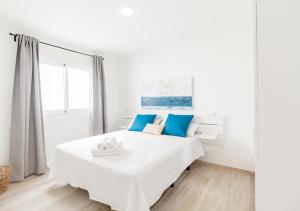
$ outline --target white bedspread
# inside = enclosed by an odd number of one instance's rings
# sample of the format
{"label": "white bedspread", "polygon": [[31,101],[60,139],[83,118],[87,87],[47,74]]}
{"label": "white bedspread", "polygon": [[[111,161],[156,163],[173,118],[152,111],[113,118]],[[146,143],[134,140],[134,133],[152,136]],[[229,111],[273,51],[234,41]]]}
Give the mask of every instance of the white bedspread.
{"label": "white bedspread", "polygon": [[[200,140],[196,138],[183,138],[171,136],[158,136],[136,132],[124,131],[118,131],[112,133],[88,138],[57,145],[52,155],[49,163],[50,169],[50,177],[55,178],[68,183],[73,186],[82,188],[88,191],[91,199],[108,204],[113,210],[126,211],[149,211],[150,206],[154,204],[160,197],[164,190],[169,187],[194,160],[205,154]],[[90,150],[99,140],[102,136],[114,136],[123,144],[124,150],[121,154],[116,156],[94,157],[91,155]]]}

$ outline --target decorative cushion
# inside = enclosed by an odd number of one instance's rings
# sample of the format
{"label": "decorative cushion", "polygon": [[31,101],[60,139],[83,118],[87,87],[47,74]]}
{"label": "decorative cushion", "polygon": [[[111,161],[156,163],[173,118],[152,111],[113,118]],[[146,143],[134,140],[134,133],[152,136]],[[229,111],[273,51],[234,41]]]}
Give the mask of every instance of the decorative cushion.
{"label": "decorative cushion", "polygon": [[149,122],[144,129],[143,132],[146,133],[152,134],[155,135],[161,135],[162,132],[164,128],[164,125],[150,124]]}
{"label": "decorative cushion", "polygon": [[155,119],[153,124],[160,125],[161,124],[163,120],[161,116],[157,115]]}
{"label": "decorative cushion", "polygon": [[156,117],[156,115],[154,114],[137,114],[131,126],[128,130],[129,131],[137,131],[142,132],[145,127],[147,124],[148,123],[153,123]]}
{"label": "decorative cushion", "polygon": [[186,137],[188,128],[192,119],[193,119],[193,115],[181,115],[169,114],[165,123],[165,126],[163,131],[162,134],[166,135],[170,135],[182,137]]}

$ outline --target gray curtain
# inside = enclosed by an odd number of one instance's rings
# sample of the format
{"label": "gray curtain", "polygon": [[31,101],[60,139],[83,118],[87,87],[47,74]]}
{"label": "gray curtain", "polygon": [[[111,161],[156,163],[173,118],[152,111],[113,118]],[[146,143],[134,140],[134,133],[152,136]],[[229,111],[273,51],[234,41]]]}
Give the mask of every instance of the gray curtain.
{"label": "gray curtain", "polygon": [[11,132],[10,153],[11,181],[21,181],[27,176],[33,174],[40,174],[45,172],[46,168],[45,150],[44,133],[42,111],[39,68],[39,42],[37,39],[23,35],[18,35],[18,44],[15,71],[13,92],[12,107]]}
{"label": "gray curtain", "polygon": [[104,77],[103,62],[103,58],[99,56],[93,56],[93,61],[92,82],[92,90],[91,111],[91,135],[97,135],[105,133],[107,130],[106,106],[105,82]]}

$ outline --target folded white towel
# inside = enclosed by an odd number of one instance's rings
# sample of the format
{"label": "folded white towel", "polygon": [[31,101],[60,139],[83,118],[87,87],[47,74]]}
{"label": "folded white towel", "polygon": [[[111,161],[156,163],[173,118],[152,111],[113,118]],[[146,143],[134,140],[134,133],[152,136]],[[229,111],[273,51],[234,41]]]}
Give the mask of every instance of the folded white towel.
{"label": "folded white towel", "polygon": [[97,146],[96,146],[90,150],[92,155],[96,157],[100,156],[104,156],[117,155],[121,154],[122,150],[123,150],[122,143],[118,142],[120,143],[118,143],[113,147],[115,148],[103,150],[99,150]]}
{"label": "folded white towel", "polygon": [[122,144],[121,142],[117,142],[117,140],[116,138],[112,136],[113,137],[104,137],[96,146],[91,149],[91,152],[93,156],[99,156],[112,155],[116,155],[121,153],[122,149]]}
{"label": "folded white towel", "polygon": [[101,142],[102,143],[98,143],[97,145],[97,149],[100,150],[104,150],[106,145],[105,144]]}
{"label": "folded white towel", "polygon": [[116,146],[117,142],[115,137],[104,137],[102,141],[101,142],[97,144],[97,148],[100,150],[108,150],[112,149]]}

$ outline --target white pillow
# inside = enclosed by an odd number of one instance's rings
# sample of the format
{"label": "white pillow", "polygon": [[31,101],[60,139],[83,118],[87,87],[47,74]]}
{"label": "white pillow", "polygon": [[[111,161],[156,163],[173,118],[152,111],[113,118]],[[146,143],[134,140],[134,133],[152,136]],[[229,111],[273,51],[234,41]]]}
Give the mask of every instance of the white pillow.
{"label": "white pillow", "polygon": [[163,120],[161,116],[157,115],[153,123],[153,124],[158,125],[160,125],[161,124]]}
{"label": "white pillow", "polygon": [[198,124],[194,123],[190,123],[190,124],[187,131],[187,137],[191,137],[194,136],[196,131],[198,127]]}
{"label": "white pillow", "polygon": [[164,125],[154,124],[147,123],[146,127],[144,128],[143,133],[147,133],[155,135],[161,135],[162,132],[164,128]]}

